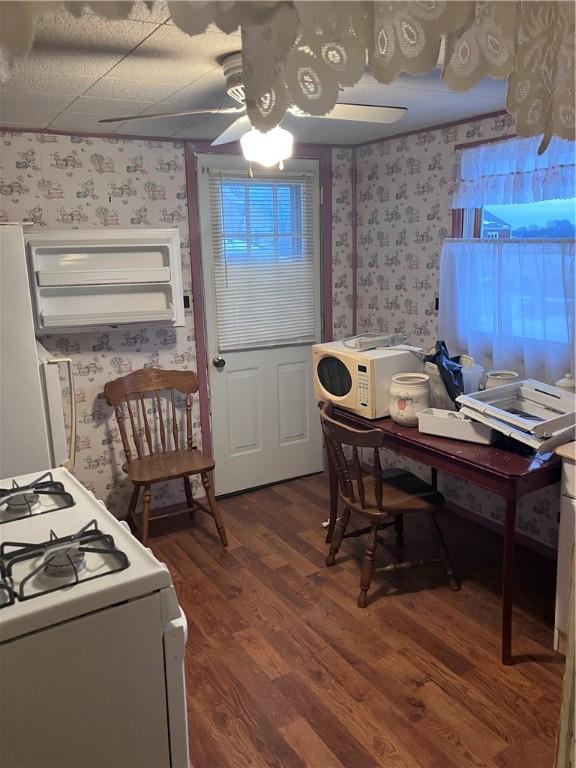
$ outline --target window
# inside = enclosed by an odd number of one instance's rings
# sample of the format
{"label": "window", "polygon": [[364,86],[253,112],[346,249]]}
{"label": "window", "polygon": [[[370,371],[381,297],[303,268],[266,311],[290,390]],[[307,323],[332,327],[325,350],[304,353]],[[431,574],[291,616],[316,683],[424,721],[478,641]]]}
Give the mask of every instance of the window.
{"label": "window", "polygon": [[502,205],[485,205],[481,210],[481,226],[480,237],[490,239],[518,239],[567,238],[574,239],[576,232],[576,197],[572,198]]}
{"label": "window", "polygon": [[574,370],[575,193],[574,182],[574,143],[554,139],[544,156],[537,156],[537,140],[515,139],[464,150],[461,156],[460,174],[454,205],[462,210],[456,216],[454,234],[463,236],[445,241],[442,253],[440,287],[439,330],[453,354],[468,352],[487,368],[512,368],[524,375],[552,383],[566,372]]}
{"label": "window", "polygon": [[465,209],[463,216],[463,230],[461,234],[465,237],[479,237],[487,239],[574,239],[576,235],[576,197],[524,203],[502,204],[486,204],[481,208]]}
{"label": "window", "polygon": [[281,260],[301,258],[304,250],[302,206],[303,190],[302,182],[269,183],[264,182],[228,180],[224,179],[220,182],[222,228],[223,232],[225,257],[230,260]]}
{"label": "window", "polygon": [[[207,159],[200,165],[202,190],[208,201],[207,209],[210,232],[210,261],[205,265],[211,268],[214,288],[213,304],[218,350],[225,351],[311,343],[319,338],[320,271],[318,170],[316,161],[292,161],[291,167],[281,171],[259,171],[256,177],[249,176],[244,164],[236,164],[234,158]],[[222,167],[213,167],[217,161]]]}

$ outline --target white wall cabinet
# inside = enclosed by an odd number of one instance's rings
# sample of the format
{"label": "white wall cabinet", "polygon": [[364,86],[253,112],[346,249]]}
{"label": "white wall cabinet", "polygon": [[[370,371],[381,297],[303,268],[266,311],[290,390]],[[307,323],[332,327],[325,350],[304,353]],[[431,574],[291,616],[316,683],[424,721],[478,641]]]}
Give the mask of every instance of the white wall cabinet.
{"label": "white wall cabinet", "polygon": [[38,334],[81,331],[91,328],[145,324],[185,326],[179,234],[178,229],[130,229],[126,230],[55,230],[42,233],[32,233],[26,236],[30,281],[35,313],[36,330]]}

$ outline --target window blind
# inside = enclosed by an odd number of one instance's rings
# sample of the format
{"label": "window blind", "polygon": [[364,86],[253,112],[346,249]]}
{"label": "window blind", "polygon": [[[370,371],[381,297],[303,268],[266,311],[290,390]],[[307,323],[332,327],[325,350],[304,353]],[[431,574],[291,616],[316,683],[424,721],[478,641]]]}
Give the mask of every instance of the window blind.
{"label": "window blind", "polygon": [[219,350],[228,351],[316,341],[318,308],[318,208],[313,188],[317,181],[313,174],[290,175],[284,172],[280,175],[254,179],[238,173],[211,170],[208,174],[213,269]]}

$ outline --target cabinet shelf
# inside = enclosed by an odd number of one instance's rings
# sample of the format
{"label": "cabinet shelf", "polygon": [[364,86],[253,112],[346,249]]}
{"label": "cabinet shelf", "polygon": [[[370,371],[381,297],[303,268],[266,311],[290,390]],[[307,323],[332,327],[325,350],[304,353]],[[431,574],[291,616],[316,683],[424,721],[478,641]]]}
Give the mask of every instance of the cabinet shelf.
{"label": "cabinet shelf", "polygon": [[42,317],[44,326],[48,328],[61,327],[70,325],[77,326],[90,326],[113,325],[129,324],[145,322],[159,322],[172,320],[174,315],[173,307],[165,310],[138,312],[96,313],[85,314],[49,315],[43,314]]}
{"label": "cabinet shelf", "polygon": [[171,274],[169,266],[158,268],[116,269],[99,270],[95,269],[59,270],[37,270],[37,283],[40,287],[98,285],[138,284],[170,282]]}

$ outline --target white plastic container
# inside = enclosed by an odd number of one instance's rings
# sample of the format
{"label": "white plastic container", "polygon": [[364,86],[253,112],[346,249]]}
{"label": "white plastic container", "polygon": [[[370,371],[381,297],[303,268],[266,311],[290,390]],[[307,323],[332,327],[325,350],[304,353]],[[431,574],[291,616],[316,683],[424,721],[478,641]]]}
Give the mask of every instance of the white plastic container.
{"label": "white plastic container", "polygon": [[484,373],[484,368],[480,365],[474,364],[467,367],[463,365],[462,370],[464,394],[467,394],[479,391],[481,379]]}
{"label": "white plastic container", "polygon": [[419,412],[418,417],[418,426],[419,432],[459,440],[487,445],[491,444],[499,437],[499,433],[484,424],[476,422],[460,413],[436,408],[430,408]]}
{"label": "white plastic container", "polygon": [[429,376],[430,382],[430,393],[431,399],[430,404],[432,407],[456,411],[456,406],[449,396],[438,367],[435,363],[427,362],[424,365],[424,372]]}

